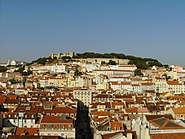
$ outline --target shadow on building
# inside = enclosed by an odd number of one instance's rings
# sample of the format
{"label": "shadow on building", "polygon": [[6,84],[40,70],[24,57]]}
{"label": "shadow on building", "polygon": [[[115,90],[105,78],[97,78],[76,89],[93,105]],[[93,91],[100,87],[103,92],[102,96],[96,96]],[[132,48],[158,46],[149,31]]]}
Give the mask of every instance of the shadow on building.
{"label": "shadow on building", "polygon": [[77,139],[93,139],[93,131],[90,124],[89,111],[88,107],[85,105],[84,104],[82,101],[78,101],[77,106],[77,116],[75,124],[75,132],[76,130],[75,137]]}

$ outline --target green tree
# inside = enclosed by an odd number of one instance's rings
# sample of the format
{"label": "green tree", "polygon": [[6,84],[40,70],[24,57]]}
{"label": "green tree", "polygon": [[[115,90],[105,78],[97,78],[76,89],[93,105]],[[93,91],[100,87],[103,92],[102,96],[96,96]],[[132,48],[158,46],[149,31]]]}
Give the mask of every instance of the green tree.
{"label": "green tree", "polygon": [[101,61],[101,64],[104,65],[107,63],[105,61]]}
{"label": "green tree", "polygon": [[32,70],[31,72],[30,70],[26,72],[27,71],[23,71],[25,70],[25,66],[20,67],[17,71],[16,69],[16,72],[20,72],[23,76],[27,76],[31,74],[32,74]]}
{"label": "green tree", "polygon": [[108,64],[111,65],[116,65],[116,62],[112,60],[109,60]]}
{"label": "green tree", "polygon": [[38,59],[31,62],[30,64],[37,63],[38,64],[45,65],[47,61],[47,58],[38,58]]}
{"label": "green tree", "polygon": [[6,70],[7,70],[5,66],[0,66],[0,72],[6,72]]}
{"label": "green tree", "polygon": [[28,76],[33,73],[32,72],[32,71],[28,71],[26,72],[22,72],[22,75],[24,76]]}
{"label": "green tree", "polygon": [[79,76],[83,75],[82,71],[81,73],[77,68],[74,74],[75,76]]}
{"label": "green tree", "polygon": [[20,72],[22,74],[25,69],[25,66],[20,67],[17,71],[16,69],[16,72]]}
{"label": "green tree", "polygon": [[22,82],[22,83],[25,88],[25,84],[27,80],[25,77],[23,77]]}
{"label": "green tree", "polygon": [[143,76],[143,74],[140,69],[136,69],[134,72],[135,76]]}
{"label": "green tree", "polygon": [[62,59],[64,62],[68,62],[72,60],[73,59],[69,56],[63,56]]}
{"label": "green tree", "polygon": [[9,80],[11,84],[15,84],[20,82],[18,81],[13,78],[14,79],[11,79]]}
{"label": "green tree", "polygon": [[167,81],[172,78],[169,76],[168,77],[166,73],[164,73],[163,76],[163,78],[164,76]]}

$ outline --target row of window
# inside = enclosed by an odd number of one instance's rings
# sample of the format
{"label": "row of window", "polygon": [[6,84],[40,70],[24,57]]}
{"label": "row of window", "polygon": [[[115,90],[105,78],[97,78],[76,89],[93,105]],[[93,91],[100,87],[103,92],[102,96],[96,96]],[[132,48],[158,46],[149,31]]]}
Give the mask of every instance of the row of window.
{"label": "row of window", "polygon": [[182,114],[176,114],[176,117],[181,118],[185,116]]}
{"label": "row of window", "polygon": [[88,92],[76,92],[76,95],[90,95],[92,93]]}
{"label": "row of window", "polygon": [[55,125],[49,124],[48,125],[44,126],[46,125],[41,125],[41,129],[58,129],[56,130],[61,129],[63,129],[61,130],[67,129],[71,130],[72,129],[72,125],[69,124],[69,126],[68,124],[66,129],[65,125],[61,125],[61,128],[59,125]]}
{"label": "row of window", "polygon": [[[24,123],[27,123],[29,121],[32,123],[34,123],[36,121],[32,119],[31,120],[23,120]],[[14,119],[13,121],[14,123],[17,122],[17,119]]]}

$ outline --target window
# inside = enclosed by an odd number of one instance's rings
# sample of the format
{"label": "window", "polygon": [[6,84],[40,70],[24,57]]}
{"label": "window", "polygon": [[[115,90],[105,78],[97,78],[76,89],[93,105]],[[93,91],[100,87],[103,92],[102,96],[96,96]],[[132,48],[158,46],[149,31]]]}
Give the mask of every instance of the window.
{"label": "window", "polygon": [[45,129],[45,126],[43,125],[41,125],[41,129]]}
{"label": "window", "polygon": [[52,125],[50,124],[46,126],[48,127],[46,128],[51,129],[52,127]]}
{"label": "window", "polygon": [[68,125],[68,129],[71,129],[71,125]]}
{"label": "window", "polygon": [[65,128],[63,124],[62,126],[62,130],[66,129]]}
{"label": "window", "polygon": [[60,127],[58,125],[54,125],[54,129],[58,129]]}

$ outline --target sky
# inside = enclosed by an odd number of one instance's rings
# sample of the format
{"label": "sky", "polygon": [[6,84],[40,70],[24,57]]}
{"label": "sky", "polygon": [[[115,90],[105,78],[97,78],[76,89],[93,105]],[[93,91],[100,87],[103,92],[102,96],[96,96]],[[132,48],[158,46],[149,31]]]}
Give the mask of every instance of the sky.
{"label": "sky", "polygon": [[23,60],[29,62],[38,58],[41,57],[47,56],[52,53],[75,52],[81,53],[86,52],[109,53],[113,52],[118,53],[123,53],[127,55],[131,55],[144,57],[148,57],[157,59],[164,64],[185,65],[185,0],[94,0],[90,1],[86,0],[0,0],[0,62],[10,59]]}

